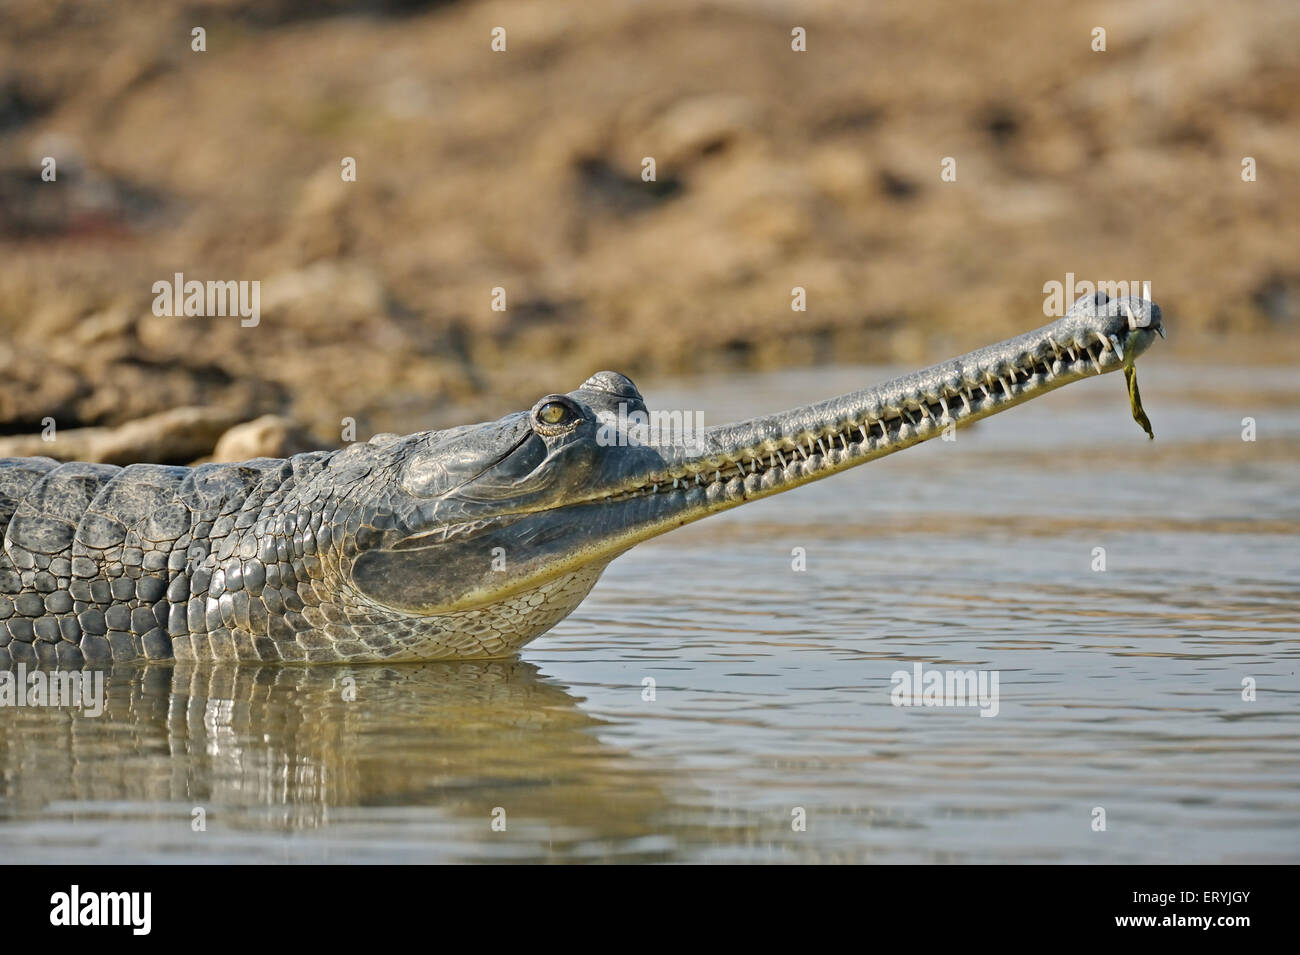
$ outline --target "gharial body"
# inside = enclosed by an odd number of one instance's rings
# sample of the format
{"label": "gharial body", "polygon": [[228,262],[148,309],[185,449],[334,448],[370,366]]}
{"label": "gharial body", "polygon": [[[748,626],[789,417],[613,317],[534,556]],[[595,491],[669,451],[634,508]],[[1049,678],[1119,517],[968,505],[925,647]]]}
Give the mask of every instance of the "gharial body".
{"label": "gharial body", "polygon": [[1074,381],[1127,367],[1163,332],[1159,307],[1139,298],[1110,299],[1100,293],[1078,300],[1066,316],[1043,328],[866,390],[786,412],[707,430],[699,447],[652,445],[615,431],[647,410],[631,380],[611,372],[598,373],[570,394],[545,396],[531,409],[489,423],[399,437],[387,434],[335,451],[194,467],[60,463],[48,458],[0,459],[0,667],[22,662],[66,666],[141,659],[272,661],[352,661],[506,657],[565,617],[582,601],[609,561],[635,544],[697,519],[828,476],[982,418]]}

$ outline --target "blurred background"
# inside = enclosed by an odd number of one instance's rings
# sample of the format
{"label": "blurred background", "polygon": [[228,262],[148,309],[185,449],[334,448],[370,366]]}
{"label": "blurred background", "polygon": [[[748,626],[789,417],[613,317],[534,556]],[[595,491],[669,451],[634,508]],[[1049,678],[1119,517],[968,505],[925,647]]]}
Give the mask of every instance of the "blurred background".
{"label": "blurred background", "polygon": [[[339,443],[342,419],[354,418],[358,438],[496,417],[608,367],[648,382],[788,366],[924,364],[1043,323],[1043,283],[1066,279],[1150,281],[1182,360],[1294,362],[1300,301],[1300,5],[1293,2],[851,2],[531,2],[8,0],[0,8],[0,453],[185,461],[207,457],[229,426],[268,415],[234,457]],[[178,272],[188,279],[261,281],[261,319],[155,317],[152,284]],[[87,440],[40,444],[46,417]],[[807,312],[791,311],[792,287],[807,289]],[[44,156],[57,158],[57,181],[40,180]],[[940,181],[942,158],[956,159],[957,181]],[[506,28],[507,51],[491,51],[492,28]],[[807,52],[791,51],[794,26],[806,28]],[[1243,157],[1255,159],[1258,181],[1242,182]],[[342,157],[356,158],[356,182],[341,178]],[[492,311],[492,288],[506,289],[508,309]],[[645,156],[655,157],[657,181],[640,178]],[[191,50],[193,28],[206,31],[206,52]],[[1095,27],[1106,30],[1106,52],[1092,50]]]}

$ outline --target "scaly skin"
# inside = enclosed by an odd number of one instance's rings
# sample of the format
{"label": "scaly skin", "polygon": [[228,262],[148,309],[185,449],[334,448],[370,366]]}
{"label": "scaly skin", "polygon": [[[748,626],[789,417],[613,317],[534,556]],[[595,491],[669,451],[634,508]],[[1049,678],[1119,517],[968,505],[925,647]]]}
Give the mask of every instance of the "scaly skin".
{"label": "scaly skin", "polygon": [[647,410],[636,388],[624,376],[602,371],[571,394],[546,396],[532,409],[490,423],[402,437],[382,435],[339,451],[189,468],[60,463],[48,458],[0,459],[0,667],[20,662],[67,666],[144,659],[324,662],[502,657],[554,626],[581,602],[608,562],[638,542],[722,510],[811,482],[965,425],[1076,380],[1125,367],[1163,333],[1159,307],[1140,299],[1108,300],[1103,294],[1078,300],[1067,315],[1051,325],[865,391],[707,432],[699,449],[608,441],[619,414]]}

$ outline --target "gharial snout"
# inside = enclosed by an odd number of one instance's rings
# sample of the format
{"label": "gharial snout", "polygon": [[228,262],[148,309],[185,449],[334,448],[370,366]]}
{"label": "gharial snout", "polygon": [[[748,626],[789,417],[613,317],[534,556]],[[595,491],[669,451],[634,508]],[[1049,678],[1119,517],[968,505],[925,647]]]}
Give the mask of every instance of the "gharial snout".
{"label": "gharial snout", "polygon": [[1153,302],[1137,297],[1110,299],[1102,292],[1098,292],[1095,297],[1080,299],[1060,323],[1054,334],[1048,335],[1048,341],[1057,352],[1060,346],[1092,352],[1095,345],[1101,345],[1101,353],[1096,355],[1097,370],[1112,369],[1131,362],[1148,348],[1158,334],[1163,339],[1165,335],[1161,308]]}
{"label": "gharial snout", "polygon": [[1140,354],[1148,348],[1157,333],[1163,340],[1166,336],[1160,307],[1152,302],[1143,302],[1144,310],[1138,313],[1125,303],[1124,310],[1129,330],[1132,335],[1135,354]]}

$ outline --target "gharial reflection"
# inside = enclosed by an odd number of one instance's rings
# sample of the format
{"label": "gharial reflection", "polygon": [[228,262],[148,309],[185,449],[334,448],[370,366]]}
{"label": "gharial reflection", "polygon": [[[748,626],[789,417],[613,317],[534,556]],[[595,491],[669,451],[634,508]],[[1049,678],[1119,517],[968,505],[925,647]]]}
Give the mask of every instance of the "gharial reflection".
{"label": "gharial reflection", "polygon": [[[519,845],[520,857],[564,851],[588,839],[596,825],[603,845],[649,837],[670,806],[652,768],[602,741],[596,732],[603,724],[578,707],[579,699],[527,663],[518,660],[426,665],[279,667],[153,665],[106,670],[103,714],[95,719],[76,709],[23,707],[0,710],[0,824],[45,821],[62,813],[71,826],[94,818],[98,807],[128,804],[148,808],[183,841],[198,807],[212,826],[284,831],[325,829],[354,807],[420,810],[456,825],[459,844],[502,837],[492,829],[493,809],[503,808],[510,822],[509,842],[540,842],[540,849]],[[663,859],[662,849],[645,851],[647,860]]]}

